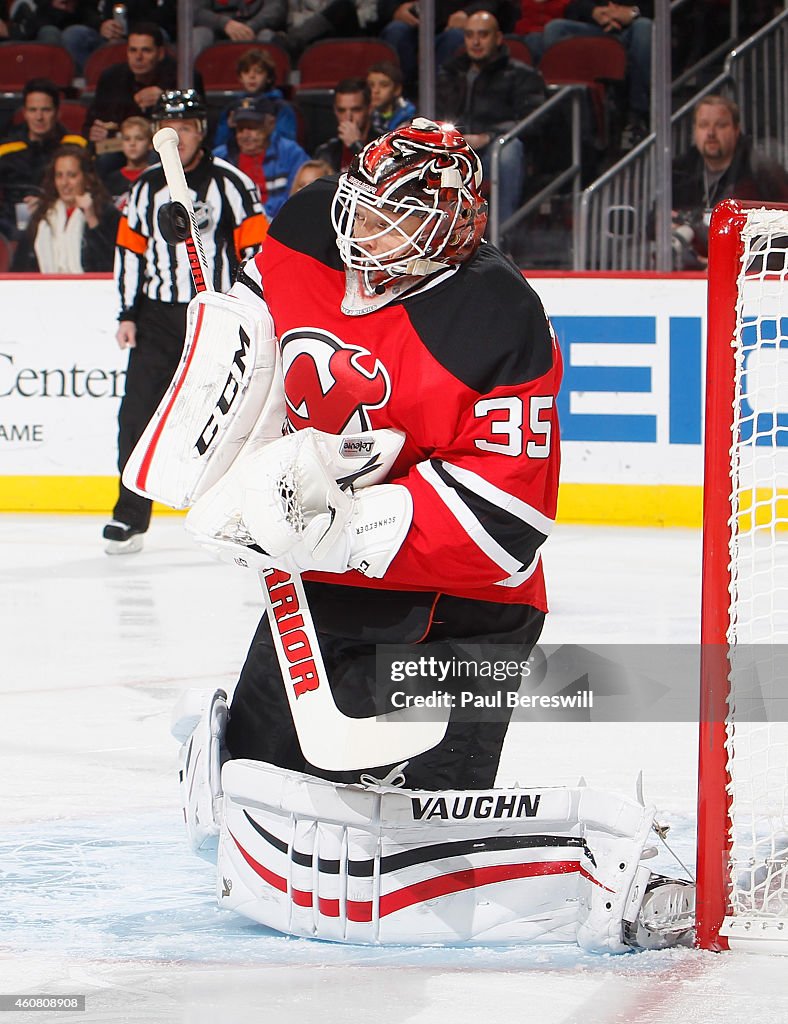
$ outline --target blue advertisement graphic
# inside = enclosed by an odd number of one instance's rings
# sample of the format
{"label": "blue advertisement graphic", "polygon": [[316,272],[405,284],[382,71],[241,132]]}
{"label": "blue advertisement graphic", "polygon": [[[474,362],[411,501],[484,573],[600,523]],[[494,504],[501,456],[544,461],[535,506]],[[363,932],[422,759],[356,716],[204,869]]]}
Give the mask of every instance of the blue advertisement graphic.
{"label": "blue advertisement graphic", "polygon": [[[556,316],[551,318],[564,358],[564,379],[558,402],[562,436],[565,441],[595,441],[656,443],[658,434],[658,416],[650,413],[580,413],[570,411],[571,395],[588,394],[640,393],[648,396],[654,391],[654,374],[651,366],[633,366],[619,365],[588,366],[572,364],[573,346],[589,344],[618,344],[649,346],[656,362],[657,320],[656,316]],[[701,444],[702,420],[702,321],[700,317],[670,317],[669,322],[669,394],[667,434],[671,444]]]}

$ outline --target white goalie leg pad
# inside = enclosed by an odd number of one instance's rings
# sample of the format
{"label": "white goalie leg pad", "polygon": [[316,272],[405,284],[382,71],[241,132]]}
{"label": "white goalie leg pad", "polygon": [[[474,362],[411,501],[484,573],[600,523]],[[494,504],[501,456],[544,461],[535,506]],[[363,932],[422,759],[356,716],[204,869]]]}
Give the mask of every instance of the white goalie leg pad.
{"label": "white goalie leg pad", "polygon": [[[627,946],[613,942],[614,896],[622,906],[630,888],[631,873],[618,868],[625,856],[638,864],[645,809],[620,797],[585,789],[548,788],[434,792],[340,785],[259,762],[239,760],[224,765],[225,814],[219,843],[217,892],[220,905],[285,933],[354,943],[397,944],[548,942],[581,942],[587,948],[609,951]],[[596,817],[587,823],[580,814],[584,804]],[[591,891],[596,888],[604,899],[601,913]]]}
{"label": "white goalie leg pad", "polygon": [[[256,569],[267,569],[274,565],[291,572],[308,567],[339,573],[350,567],[377,569],[394,554],[407,530],[412,512],[408,494],[402,511],[392,498],[388,503],[388,516],[384,518],[381,497],[368,498],[370,485],[376,485],[388,475],[405,439],[400,432],[388,429],[368,431],[357,435],[331,435],[309,428],[272,442],[251,438],[229,472],[196,503],[187,516],[186,527],[196,541],[223,559]],[[401,537],[397,540],[391,521],[401,526]],[[353,532],[351,518],[364,528]],[[386,489],[404,491],[401,487],[386,484]],[[353,496],[350,487],[360,490]]]}
{"label": "white goalie leg pad", "polygon": [[632,948],[623,940],[624,918],[634,920],[639,912],[644,890],[643,885],[652,872],[641,862],[654,821],[655,808],[617,797],[611,800],[610,795],[589,788],[581,790],[579,812],[584,822],[586,838],[596,860],[593,875],[581,899],[578,919],[577,942],[591,952],[625,952]]}
{"label": "white goalie leg pad", "polygon": [[124,469],[123,482],[129,489],[177,509],[187,508],[225,473],[250,435],[280,437],[285,414],[280,358],[272,319],[264,303],[252,309],[232,296],[203,291],[189,303],[184,351],[173,380]]}
{"label": "white goalie leg pad", "polygon": [[227,695],[223,690],[205,691],[189,689],[182,694],[173,712],[171,732],[182,744],[179,755],[179,779],[182,803],[189,844],[194,852],[214,861],[222,817],[223,796],[221,783],[222,749],[228,716]]}

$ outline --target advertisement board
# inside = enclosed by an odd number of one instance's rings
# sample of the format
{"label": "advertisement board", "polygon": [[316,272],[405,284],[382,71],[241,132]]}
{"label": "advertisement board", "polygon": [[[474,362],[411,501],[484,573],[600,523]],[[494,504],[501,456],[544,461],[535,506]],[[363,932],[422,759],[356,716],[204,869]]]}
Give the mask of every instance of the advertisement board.
{"label": "advertisement board", "polygon": [[[701,277],[547,275],[528,275],[554,325],[564,358],[564,383],[559,399],[563,452],[561,517],[575,521],[698,524],[700,516],[706,280]],[[115,343],[117,303],[113,282],[107,277],[24,279],[7,276],[0,283],[0,509],[108,511],[114,499],[118,403],[123,393],[126,359]]]}

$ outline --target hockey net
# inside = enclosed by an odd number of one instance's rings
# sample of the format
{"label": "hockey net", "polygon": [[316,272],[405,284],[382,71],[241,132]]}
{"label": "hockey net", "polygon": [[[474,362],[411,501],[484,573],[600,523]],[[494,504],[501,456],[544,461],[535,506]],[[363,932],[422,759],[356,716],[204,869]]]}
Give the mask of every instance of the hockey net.
{"label": "hockey net", "polygon": [[727,201],[714,210],[710,233],[708,338],[706,388],[700,751],[698,825],[698,944],[707,949],[745,948],[788,953],[788,207],[765,207]]}

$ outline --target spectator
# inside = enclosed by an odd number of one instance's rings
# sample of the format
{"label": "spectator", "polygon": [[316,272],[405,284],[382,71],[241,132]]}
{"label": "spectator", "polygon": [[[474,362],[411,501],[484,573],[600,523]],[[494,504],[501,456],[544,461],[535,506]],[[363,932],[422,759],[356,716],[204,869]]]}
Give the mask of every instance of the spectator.
{"label": "spectator", "polygon": [[334,172],[331,166],[324,161],[312,159],[303,163],[296,173],[291,186],[290,195],[294,194],[320,178],[332,175]]}
{"label": "spectator", "polygon": [[305,48],[312,43],[324,38],[356,36],[361,33],[368,35],[376,35],[378,13],[377,0],[287,0],[287,19],[284,33],[275,33],[272,38],[288,49],[292,59],[296,61]]}
{"label": "spectator", "polygon": [[174,40],[176,25],[176,0],[124,0],[122,12],[116,12],[113,0],[92,0],[90,17],[79,23],[70,25],[63,31],[63,43],[72,55],[81,73],[90,55],[103,45],[121,42],[126,39],[128,26],[144,23],[152,23],[159,26],[166,40]]}
{"label": "spectator", "polygon": [[314,155],[316,159],[323,160],[331,166],[334,172],[346,170],[355,156],[359,153],[371,138],[370,91],[366,82],[359,78],[348,78],[339,82],[335,89],[333,107],[334,113],[337,123],[337,135],[317,147]]}
{"label": "spectator", "polygon": [[194,22],[193,37],[195,54],[215,42],[228,40],[236,42],[270,41],[274,32],[285,28],[287,9],[287,0],[196,0],[194,10]]}
{"label": "spectator", "polygon": [[371,99],[371,137],[379,136],[409,123],[417,112],[413,103],[403,98],[403,76],[399,67],[392,62],[383,61],[372,65],[368,70],[366,79]]}
{"label": "spectator", "polygon": [[[236,66],[237,73],[242,92],[241,98],[256,98],[261,96],[276,102],[276,131],[278,135],[296,141],[297,126],[295,113],[291,105],[284,100],[283,93],[276,85],[276,69],[273,59],[263,49],[250,49],[241,55]],[[214,147],[225,145],[229,142],[232,128],[231,117],[232,110],[238,101],[237,97],[233,103],[221,112],[214,134]]]}
{"label": "spectator", "polygon": [[296,173],[302,164],[308,160],[308,155],[295,141],[278,136],[275,130],[276,116],[276,102],[264,97],[243,99],[233,111],[235,135],[228,144],[214,149],[214,155],[226,160],[237,167],[258,186],[267,218],[272,219],[289,196]]}
{"label": "spectator", "polygon": [[[466,43],[464,52],[447,63],[439,72],[436,85],[436,105],[440,118],[456,123],[469,143],[480,154],[485,175],[490,174],[490,143],[538,106],[545,98],[544,84],[539,73],[532,68],[510,57],[497,21],[490,12],[476,12],[468,18],[464,32]],[[501,149],[499,216],[502,223],[519,207],[525,176],[525,150],[521,139],[515,139]]]}
{"label": "spectator", "polygon": [[543,30],[549,21],[562,18],[570,0],[520,0],[520,15],[514,27],[514,34],[519,35],[530,51],[534,64],[538,64],[544,51]]}
{"label": "spectator", "polygon": [[0,0],[0,43],[6,40],[19,41],[28,41],[35,40],[39,25],[38,17],[35,0]]}
{"label": "spectator", "polygon": [[127,161],[124,166],[108,174],[104,182],[116,205],[121,210],[125,207],[131,187],[152,162],[155,155],[152,145],[152,126],[147,119],[134,115],[122,121],[121,128],[122,151]]}
{"label": "spectator", "polygon": [[[177,0],[123,0],[127,9],[126,15],[127,25],[132,26],[143,23],[153,23],[160,27],[166,42],[175,42],[177,37]],[[105,20],[113,14],[115,0],[99,0],[99,5],[103,12]]]}
{"label": "spectator", "polygon": [[[504,32],[512,31],[517,15],[516,0],[450,0],[437,0],[435,12],[436,31],[435,42],[435,61],[438,68],[454,56],[463,44],[463,33],[469,14],[479,10],[487,10],[495,15]],[[419,28],[419,0],[380,0],[381,37],[396,50],[403,75],[405,93],[413,96],[416,84],[418,68]]]}
{"label": "spectator", "polygon": [[[23,228],[39,201],[41,183],[46,168],[61,145],[70,144],[84,147],[88,144],[83,137],[68,132],[58,120],[60,97],[57,87],[49,79],[37,78],[28,81],[23,90],[23,110],[24,124],[13,129],[0,145],[0,232],[15,238],[18,229]],[[16,205],[25,206],[20,212],[25,223],[17,223]]]}
{"label": "spectator", "polygon": [[728,198],[769,202],[788,202],[788,174],[779,164],[756,153],[750,141],[741,131],[739,108],[735,102],[720,95],[707,95],[699,100],[694,109],[693,146],[673,162],[672,195],[674,214],[674,252],[678,269],[697,269],[707,266],[708,250],[708,228],[712,209],[721,201]]}
{"label": "spectator", "polygon": [[[129,30],[126,63],[114,64],[102,72],[97,84],[95,96],[86,116],[85,131],[87,137],[99,153],[115,148],[115,152],[107,154],[113,159],[98,161],[100,172],[105,174],[123,165],[122,153],[118,160],[119,146],[107,147],[106,143],[116,136],[121,123],[130,115],[149,116],[164,91],[176,87],[177,67],[175,59],[166,53],[162,31],[154,23],[139,23]],[[199,76],[195,74],[201,92]]]}
{"label": "spectator", "polygon": [[17,30],[14,36],[27,40],[33,40],[50,45],[63,46],[71,55],[80,74],[82,69],[82,64],[79,53],[74,51],[71,44],[74,30],[89,26],[91,31],[97,31],[100,23],[95,0],[20,0],[12,5],[14,20]]}
{"label": "spectator", "polygon": [[28,227],[17,246],[11,269],[16,272],[39,272],[49,274],[77,274],[85,272],[109,272],[113,265],[115,237],[120,216],[92,165],[90,156],[84,147],[67,145],[58,149],[44,176],[42,187],[43,195]]}
{"label": "spectator", "polygon": [[621,140],[621,149],[631,149],[648,134],[649,126],[651,75],[651,45],[653,9],[653,0],[642,0],[642,6],[595,0],[570,0],[565,13],[567,18],[554,20],[546,25],[543,34],[544,51],[564,39],[580,36],[609,36],[620,41],[627,53],[628,97],[628,112]]}

